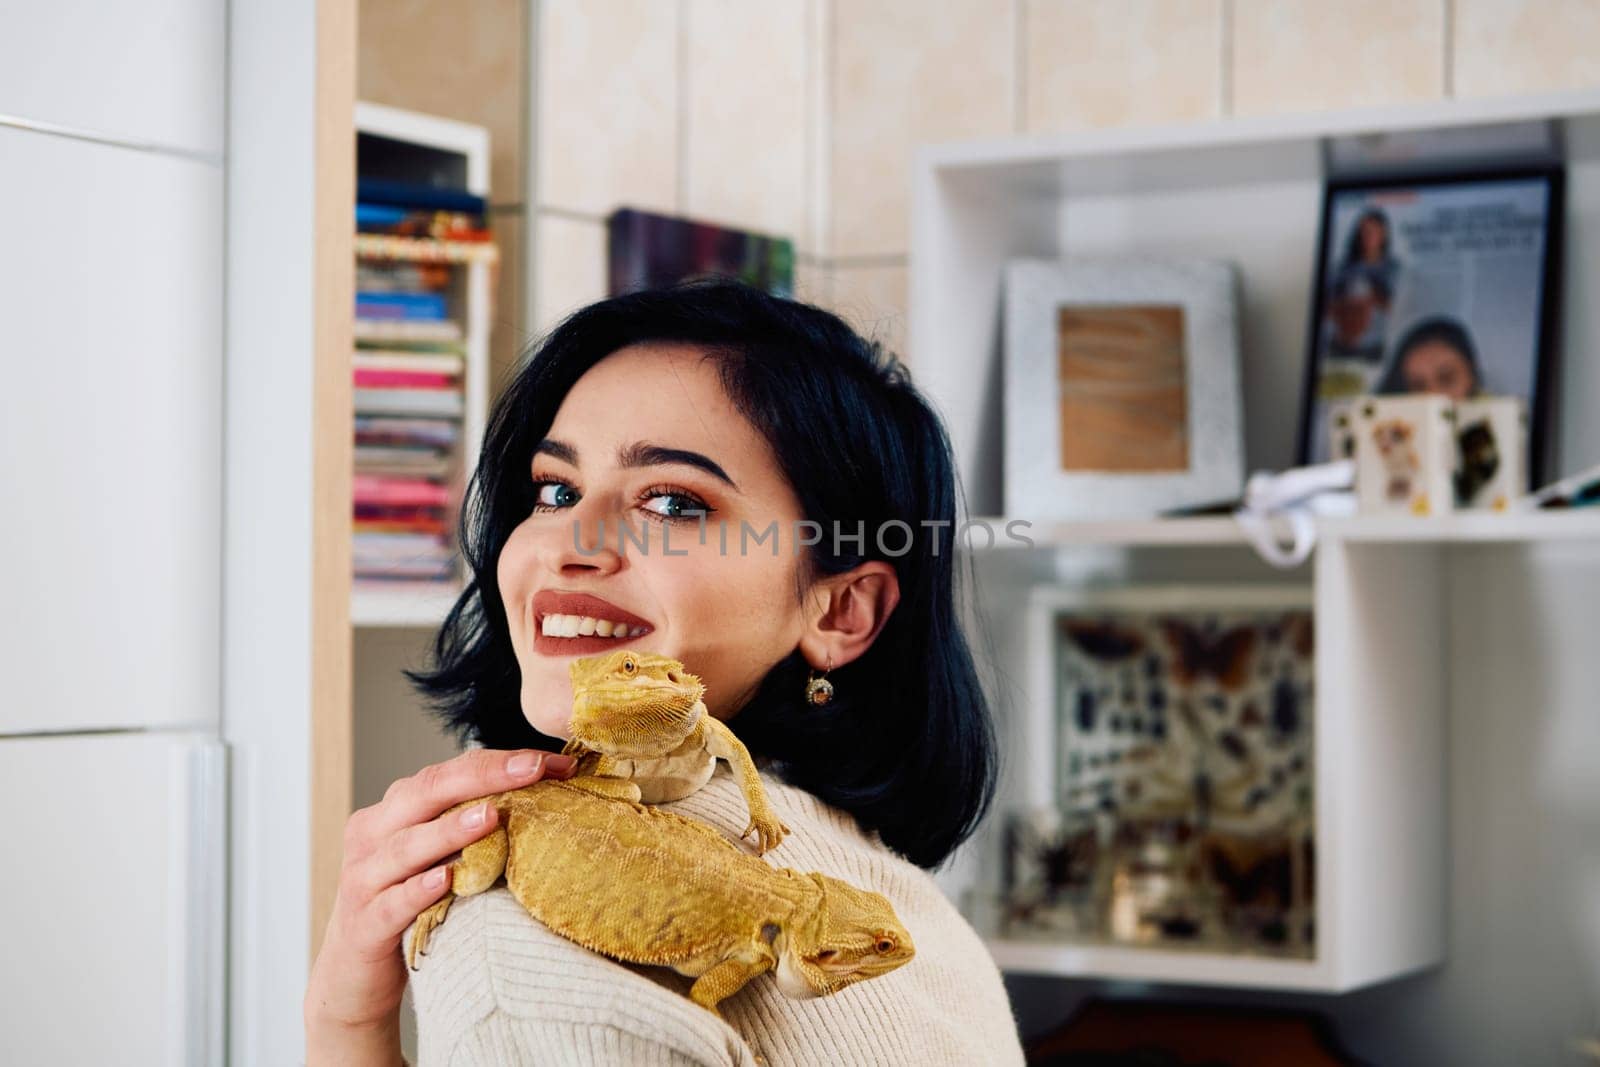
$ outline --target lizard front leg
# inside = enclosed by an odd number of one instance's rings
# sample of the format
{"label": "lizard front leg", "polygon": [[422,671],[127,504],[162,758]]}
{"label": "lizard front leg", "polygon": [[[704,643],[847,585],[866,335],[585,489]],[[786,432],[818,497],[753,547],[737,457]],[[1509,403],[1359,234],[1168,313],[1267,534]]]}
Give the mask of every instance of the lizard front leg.
{"label": "lizard front leg", "polygon": [[753,831],[758,834],[757,853],[765,853],[778,845],[789,830],[777,817],[768,800],[757,769],[747,749],[724,723],[706,714],[695,727],[704,733],[705,748],[712,756],[726,760],[737,777],[750,813],[750,822],[740,837],[748,837]]}
{"label": "lizard front leg", "polygon": [[735,956],[717,963],[698,977],[691,987],[689,995],[693,1001],[720,1018],[719,1002],[735,993],[754,978],[772,969],[776,960],[767,946],[755,943]]}
{"label": "lizard front leg", "polygon": [[[508,852],[508,838],[503,820],[490,834],[463,847],[459,860],[450,865],[451,887],[442,898],[419,914],[412,928],[412,937],[407,952],[407,966],[415,971],[418,957],[425,954],[427,943],[432,931],[444,921],[454,897],[475,895],[489,889],[504,871]],[[445,814],[452,814],[480,802],[482,798],[453,806]]]}
{"label": "lizard front leg", "polygon": [[599,795],[637,802],[643,797],[639,786],[631,780],[634,761],[611,756],[589,748],[576,741],[570,741],[564,753],[569,754],[576,753],[579,757],[573,775],[565,781]]}

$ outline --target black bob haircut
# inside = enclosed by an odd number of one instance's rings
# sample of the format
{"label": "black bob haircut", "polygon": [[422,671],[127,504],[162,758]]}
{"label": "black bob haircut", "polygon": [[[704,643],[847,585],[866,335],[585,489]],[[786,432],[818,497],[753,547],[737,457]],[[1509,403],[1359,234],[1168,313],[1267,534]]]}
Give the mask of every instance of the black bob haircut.
{"label": "black bob haircut", "polygon": [[1368,220],[1378,222],[1382,228],[1383,236],[1380,258],[1386,260],[1391,257],[1391,226],[1387,214],[1380,208],[1369,206],[1358,218],[1349,233],[1345,247],[1343,264],[1347,265],[1362,262],[1364,257],[1361,236],[1362,227]]}
{"label": "black bob haircut", "polygon": [[1410,328],[1396,346],[1393,357],[1373,392],[1381,394],[1404,394],[1410,389],[1404,374],[1404,364],[1411,351],[1426,343],[1442,343],[1456,351],[1470,370],[1473,382],[1473,393],[1482,392],[1483,376],[1480,362],[1469,332],[1458,320],[1444,316],[1434,316],[1419,321]]}
{"label": "black bob haircut", "polygon": [[[990,712],[957,612],[954,565],[956,486],[950,444],[942,422],[911,382],[903,363],[829,312],[731,281],[713,279],[618,296],[581,308],[555,327],[520,365],[494,404],[459,519],[459,544],[472,577],[434,639],[434,670],[405,673],[456,737],[490,747],[559,749],[563,742],[536,732],[520,711],[520,677],[495,576],[501,549],[535,504],[529,462],[569,390],[586,371],[610,353],[639,342],[687,343],[705,348],[733,404],[768,441],[807,518],[826,531],[866,532],[860,543],[826,534],[802,556],[799,578],[839,574],[871,558],[889,562],[898,577],[900,600],[869,649],[854,662],[833,668],[834,699],[814,707],[803,698],[810,667],[797,649],[774,665],[728,726],[782,779],[853,815],[859,824],[916,865],[935,868],[976,828],[994,796],[998,755]],[[897,556],[882,552],[875,532],[895,519],[911,527],[910,548]],[[891,525],[882,540],[895,552],[908,540],[904,529]]]}

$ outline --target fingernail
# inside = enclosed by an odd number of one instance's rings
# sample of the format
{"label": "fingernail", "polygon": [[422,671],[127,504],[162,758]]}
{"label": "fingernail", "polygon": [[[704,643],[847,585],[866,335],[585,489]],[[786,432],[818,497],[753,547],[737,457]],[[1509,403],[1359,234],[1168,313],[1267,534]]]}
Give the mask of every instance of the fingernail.
{"label": "fingernail", "polygon": [[556,754],[546,758],[545,762],[547,772],[552,771],[563,773],[572,770],[576,763],[576,757],[569,755]]}
{"label": "fingernail", "polygon": [[531,777],[538,773],[540,760],[540,754],[524,752],[511,756],[506,763],[506,769],[508,774],[514,777]]}
{"label": "fingernail", "polygon": [[432,890],[442,887],[448,876],[448,870],[442,866],[426,873],[423,882],[425,888]]}
{"label": "fingernail", "polygon": [[488,805],[484,803],[475,806],[466,810],[461,817],[461,824],[468,829],[482,826],[486,820]]}

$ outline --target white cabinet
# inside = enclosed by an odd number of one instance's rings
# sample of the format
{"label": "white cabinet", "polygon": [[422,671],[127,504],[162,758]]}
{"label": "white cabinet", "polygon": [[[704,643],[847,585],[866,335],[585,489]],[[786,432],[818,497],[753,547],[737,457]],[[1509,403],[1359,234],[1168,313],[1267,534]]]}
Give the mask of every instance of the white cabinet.
{"label": "white cabinet", "polygon": [[223,149],[224,83],[224,37],[227,7],[223,0],[141,0],[137,3],[105,3],[94,0],[9,0],[0,10],[0,121],[45,124],[130,143],[145,143],[219,156]]}
{"label": "white cabinet", "polygon": [[0,614],[0,669],[8,680],[0,704],[0,734],[123,727],[216,725],[220,682],[222,311],[222,173],[215,164],[0,126],[0,201],[10,206],[4,256],[0,256],[0,351],[5,352],[6,384],[0,391],[0,494],[7,520],[0,572],[6,607]]}
{"label": "white cabinet", "polygon": [[224,764],[221,744],[203,735],[146,733],[0,740],[0,802],[6,810],[0,905],[6,928],[0,986],[5,1022],[0,1028],[0,1062],[21,1065],[205,1065],[222,1063],[224,838]]}

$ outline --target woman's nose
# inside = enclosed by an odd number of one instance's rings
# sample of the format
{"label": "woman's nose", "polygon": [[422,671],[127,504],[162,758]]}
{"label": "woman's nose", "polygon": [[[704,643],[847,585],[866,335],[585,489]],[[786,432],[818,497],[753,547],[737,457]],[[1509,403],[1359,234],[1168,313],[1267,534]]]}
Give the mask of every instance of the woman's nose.
{"label": "woman's nose", "polygon": [[621,517],[598,506],[584,507],[585,501],[567,510],[564,522],[556,523],[543,547],[550,569],[559,573],[574,567],[607,570],[615,569],[620,563]]}

